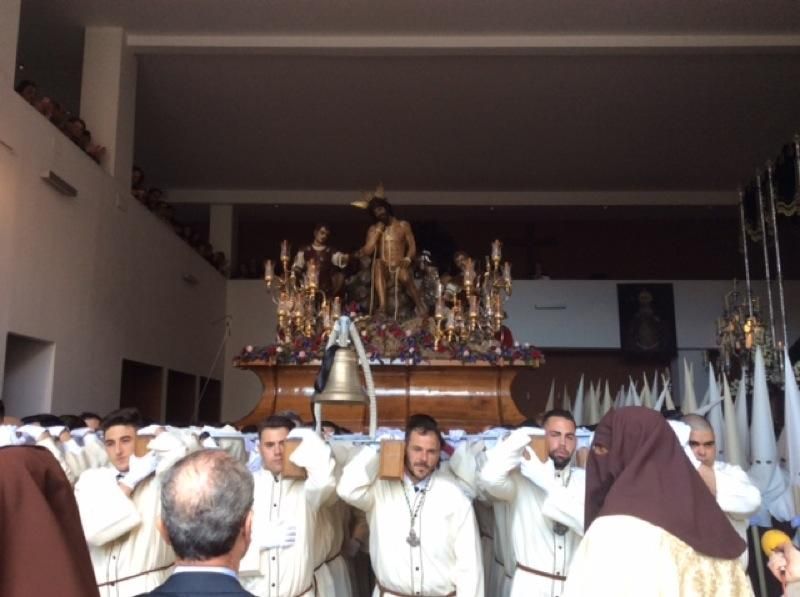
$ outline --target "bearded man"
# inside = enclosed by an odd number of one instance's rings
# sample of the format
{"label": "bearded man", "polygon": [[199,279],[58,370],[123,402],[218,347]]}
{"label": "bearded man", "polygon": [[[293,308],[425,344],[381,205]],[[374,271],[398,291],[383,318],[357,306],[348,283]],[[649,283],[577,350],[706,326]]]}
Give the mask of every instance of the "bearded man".
{"label": "bearded man", "polygon": [[583,532],[585,478],[583,470],[571,467],[572,457],[576,449],[576,424],[570,412],[557,409],[545,413],[542,424],[548,450],[548,459],[543,463],[530,447],[532,428],[518,428],[487,454],[487,460],[480,473],[480,483],[484,491],[494,500],[508,503],[511,541],[516,562],[511,591],[511,597],[554,597],[562,594],[572,557],[580,542]]}

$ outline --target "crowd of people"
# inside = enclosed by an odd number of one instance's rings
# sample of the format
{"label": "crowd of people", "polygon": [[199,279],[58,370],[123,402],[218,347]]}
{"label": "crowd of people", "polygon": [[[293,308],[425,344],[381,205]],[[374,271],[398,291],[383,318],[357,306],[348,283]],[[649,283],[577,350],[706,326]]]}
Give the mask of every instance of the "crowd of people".
{"label": "crowd of people", "polygon": [[[555,408],[515,429],[493,428],[471,437],[456,431],[444,434],[432,417],[422,414],[410,417],[404,430],[380,429],[375,438],[351,435],[325,421],[320,434],[293,413],[270,415],[253,433],[228,426],[177,428],[146,423],[135,409],[120,409],[101,419],[94,413],[61,417],[38,415],[21,421],[6,417],[0,431],[0,462],[14,462],[0,478],[0,497],[12,495],[11,487],[25,487],[4,503],[19,520],[3,538],[25,544],[18,552],[31,557],[38,545],[50,551],[60,595],[102,596],[232,594],[276,597],[539,596],[753,596],[747,565],[746,521],[761,505],[761,494],[739,467],[715,461],[713,428],[698,414],[670,421],[653,409],[635,406],[611,409],[594,429],[578,428],[570,411]],[[0,594],[11,597],[41,593],[41,575],[28,574],[39,562],[5,557],[0,565]],[[790,596],[800,585],[800,553],[788,542],[773,553],[768,565]],[[379,454],[402,439],[402,474],[391,474]],[[46,449],[26,453],[28,443]],[[24,534],[12,530],[27,523]]]}
{"label": "crowd of people", "polygon": [[138,166],[134,166],[132,171],[131,184],[131,194],[150,211],[169,226],[186,242],[223,275],[229,278],[230,274],[229,264],[224,251],[214,251],[213,246],[202,238],[199,232],[191,226],[181,223],[176,219],[174,207],[165,199],[163,190],[157,187],[148,187],[145,182],[145,172]]}
{"label": "crowd of people", "polygon": [[40,94],[37,84],[30,80],[20,80],[15,87],[16,92],[21,96],[75,144],[79,147],[93,160],[99,164],[105,154],[106,150],[104,146],[95,143],[85,121],[78,116],[72,114],[57,100],[48,96]]}

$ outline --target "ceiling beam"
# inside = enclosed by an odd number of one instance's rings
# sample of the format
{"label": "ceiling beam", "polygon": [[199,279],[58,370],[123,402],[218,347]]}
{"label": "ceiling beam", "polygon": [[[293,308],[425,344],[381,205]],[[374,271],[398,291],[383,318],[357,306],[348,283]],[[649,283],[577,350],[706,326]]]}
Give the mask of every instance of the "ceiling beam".
{"label": "ceiling beam", "polygon": [[792,52],[800,49],[800,35],[574,35],[327,35],[169,35],[136,33],[130,32],[127,36],[127,45],[139,54],[188,53],[241,53],[386,55],[431,54],[488,55],[612,53],[618,54],[690,52],[695,51],[751,52],[755,51]]}
{"label": "ceiling beam", "polygon": [[[528,191],[517,192],[467,191],[394,191],[387,189],[387,194],[391,202],[400,205],[453,205],[476,206],[627,206],[642,205],[665,206],[689,206],[734,205],[739,201],[736,191]],[[171,203],[282,205],[287,204],[347,205],[361,197],[363,191],[293,190],[189,189],[168,189],[168,198]]]}

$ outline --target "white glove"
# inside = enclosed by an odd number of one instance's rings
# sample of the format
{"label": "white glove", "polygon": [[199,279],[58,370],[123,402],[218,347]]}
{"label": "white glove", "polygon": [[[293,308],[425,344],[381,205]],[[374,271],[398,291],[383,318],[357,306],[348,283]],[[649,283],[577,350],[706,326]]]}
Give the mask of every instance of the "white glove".
{"label": "white glove", "polygon": [[214,438],[209,436],[202,440],[201,444],[203,448],[211,449],[218,448],[219,448],[218,444],[217,443],[214,439]]}
{"label": "white glove", "polygon": [[531,440],[530,434],[527,430],[521,429],[516,429],[496,448],[508,454],[515,454],[521,457],[524,448],[530,444]]}
{"label": "white glove", "polygon": [[15,427],[11,425],[0,425],[0,447],[18,445],[25,442],[22,438],[18,437],[17,431]]}
{"label": "white glove", "polygon": [[386,428],[387,427],[382,427],[377,429],[374,438],[376,441],[393,440],[403,440],[405,436],[404,432],[398,429]]}
{"label": "white glove", "polygon": [[141,457],[131,455],[129,459],[129,470],[119,482],[133,489],[142,481],[155,472],[159,461],[158,456],[152,451]]}
{"label": "white glove", "polygon": [[82,427],[72,430],[70,432],[73,437],[78,438],[82,438],[89,434],[94,434],[93,430],[88,427]]}
{"label": "white glove", "polygon": [[549,458],[544,463],[540,461],[538,457],[530,446],[524,448],[528,458],[523,458],[520,463],[520,473],[536,485],[548,492],[555,486],[555,469],[553,460]]}
{"label": "white glove", "polygon": [[96,433],[91,431],[83,435],[83,442],[84,446],[85,446],[91,443],[94,443],[104,448],[105,447],[103,442]]}
{"label": "white glove", "polygon": [[56,426],[52,426],[46,428],[50,434],[54,438],[58,438],[68,427],[61,425]]}
{"label": "white glove", "polygon": [[280,521],[268,522],[258,527],[256,539],[257,543],[260,549],[264,549],[283,548],[292,546],[296,540],[296,527],[288,523]]}
{"label": "white glove", "polygon": [[329,455],[329,451],[326,444],[317,434],[314,430],[307,428],[294,428],[289,433],[286,439],[301,438],[301,443],[289,457],[290,461],[299,467],[306,468],[324,460],[326,453]]}
{"label": "white glove", "polygon": [[41,426],[29,424],[18,427],[18,431],[30,437],[35,441],[39,441],[47,433],[47,429]]}

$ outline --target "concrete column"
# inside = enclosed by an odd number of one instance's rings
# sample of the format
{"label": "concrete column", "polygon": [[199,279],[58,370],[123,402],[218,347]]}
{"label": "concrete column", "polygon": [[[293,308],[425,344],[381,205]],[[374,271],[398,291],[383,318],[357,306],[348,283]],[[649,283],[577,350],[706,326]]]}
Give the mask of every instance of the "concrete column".
{"label": "concrete column", "polygon": [[106,154],[103,160],[103,167],[118,180],[120,187],[129,189],[133,159],[134,127],[137,65],[135,55],[127,48],[124,30],[118,27],[88,27],[85,31],[80,113],[90,129],[95,142],[106,147]]}
{"label": "concrete column", "polygon": [[236,240],[236,226],[233,205],[211,205],[210,210],[209,240],[215,251],[223,251],[232,267],[235,260]]}
{"label": "concrete column", "polygon": [[0,4],[0,84],[5,91],[13,86],[15,76],[17,47],[20,22],[21,0],[3,0]]}

